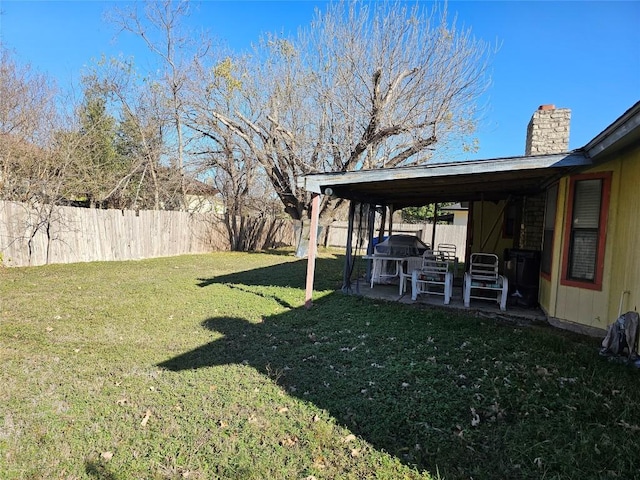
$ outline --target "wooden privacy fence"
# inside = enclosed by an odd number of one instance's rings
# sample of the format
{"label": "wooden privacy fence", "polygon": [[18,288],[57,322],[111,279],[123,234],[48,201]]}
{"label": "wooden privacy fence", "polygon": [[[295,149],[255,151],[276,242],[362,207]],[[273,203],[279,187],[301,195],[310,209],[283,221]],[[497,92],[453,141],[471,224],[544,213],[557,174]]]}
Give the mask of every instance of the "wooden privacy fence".
{"label": "wooden privacy fence", "polygon": [[[30,205],[14,202],[0,201],[0,259],[5,266],[30,266],[54,263],[66,263],[96,261],[128,260],[224,250],[230,249],[229,237],[223,218],[213,213],[197,214],[174,211],[148,211],[108,210],[42,205]],[[293,244],[293,228],[290,222],[280,219],[266,218],[251,222],[253,229],[246,234],[261,237],[252,239],[252,243],[260,248]],[[282,223],[276,228],[272,228],[275,222]],[[268,223],[270,227],[264,228],[263,223]],[[268,234],[271,238],[263,238]]]}
{"label": "wooden privacy fence", "polygon": [[[7,266],[30,266],[58,263],[123,260],[132,260],[230,249],[230,241],[223,217],[214,213],[197,214],[174,211],[149,211],[109,210],[43,205],[31,205],[0,200],[0,264]],[[274,218],[253,218],[244,220],[242,247],[254,250],[296,244],[293,221]],[[436,225],[436,244],[447,243],[457,245],[457,258],[465,259],[466,226],[448,225]],[[347,222],[335,222],[325,227],[324,246],[346,248]],[[394,233],[417,235],[426,243],[431,243],[432,224],[394,224]],[[366,251],[366,240],[361,247]]]}

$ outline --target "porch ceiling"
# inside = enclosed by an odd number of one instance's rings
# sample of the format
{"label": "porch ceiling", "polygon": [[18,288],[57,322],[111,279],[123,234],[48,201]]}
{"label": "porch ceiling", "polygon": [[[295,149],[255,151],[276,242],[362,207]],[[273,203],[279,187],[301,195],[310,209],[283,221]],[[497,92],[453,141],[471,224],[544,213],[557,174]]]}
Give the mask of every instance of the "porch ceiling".
{"label": "porch ceiling", "polygon": [[562,154],[518,157],[436,164],[422,166],[307,175],[301,179],[298,186],[314,193],[332,194],[337,197],[369,203],[393,205],[395,209],[437,202],[470,201],[483,199],[496,201],[512,195],[529,195],[541,192],[550,184],[572,170],[590,165],[592,161],[581,151]]}

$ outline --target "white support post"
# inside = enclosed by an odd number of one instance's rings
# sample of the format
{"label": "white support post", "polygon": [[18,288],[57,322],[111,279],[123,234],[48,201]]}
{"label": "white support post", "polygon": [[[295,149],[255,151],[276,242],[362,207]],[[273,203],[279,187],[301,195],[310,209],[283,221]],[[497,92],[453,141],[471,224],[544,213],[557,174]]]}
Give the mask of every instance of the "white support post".
{"label": "white support post", "polygon": [[317,252],[317,237],[319,218],[319,214],[320,198],[319,194],[312,194],[311,211],[311,221],[309,237],[308,257],[305,298],[305,308],[309,309],[312,305],[313,286],[314,282],[315,268],[315,260]]}

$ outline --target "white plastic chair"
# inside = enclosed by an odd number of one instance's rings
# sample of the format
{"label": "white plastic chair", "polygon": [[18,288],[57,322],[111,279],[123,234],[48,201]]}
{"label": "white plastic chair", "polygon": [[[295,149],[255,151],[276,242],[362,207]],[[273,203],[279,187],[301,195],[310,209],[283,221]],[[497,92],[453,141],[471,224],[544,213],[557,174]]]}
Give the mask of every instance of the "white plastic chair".
{"label": "white plastic chair", "polygon": [[454,244],[439,243],[437,249],[438,251],[446,255],[450,258],[452,259],[456,259],[457,246]]}
{"label": "white plastic chair", "polygon": [[497,256],[493,254],[473,253],[470,258],[469,271],[464,274],[463,293],[464,307],[470,307],[470,298],[487,300],[487,296],[480,296],[474,292],[483,291],[491,291],[496,292],[497,296],[496,301],[500,306],[500,311],[506,311],[506,303],[508,295],[508,279],[498,273],[499,262]]}
{"label": "white plastic chair", "polygon": [[425,252],[421,269],[412,271],[412,300],[417,300],[417,296],[421,294],[435,294],[444,296],[444,304],[448,305],[452,296],[453,284],[453,275],[450,270],[451,266],[450,262],[443,260],[441,256],[434,255],[434,252]]}
{"label": "white plastic chair", "polygon": [[422,256],[418,257],[408,257],[405,262],[404,268],[400,271],[399,278],[399,295],[402,296],[406,289],[406,281],[411,279],[413,270],[418,270],[422,267],[423,261],[423,257]]}
{"label": "white plastic chair", "polygon": [[453,266],[452,271],[455,277],[457,272],[458,266],[457,250],[457,246],[455,244],[439,243],[437,250],[442,256],[446,260],[451,262]]}

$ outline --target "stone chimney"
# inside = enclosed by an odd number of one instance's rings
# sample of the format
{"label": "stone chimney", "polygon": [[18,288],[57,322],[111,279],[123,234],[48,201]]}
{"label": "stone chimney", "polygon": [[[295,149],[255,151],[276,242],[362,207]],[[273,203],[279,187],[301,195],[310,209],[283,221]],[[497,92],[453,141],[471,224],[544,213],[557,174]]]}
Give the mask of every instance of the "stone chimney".
{"label": "stone chimney", "polygon": [[525,150],[525,156],[551,154],[567,152],[569,144],[569,135],[571,111],[565,108],[557,109],[552,105],[541,105],[533,115],[528,125]]}

